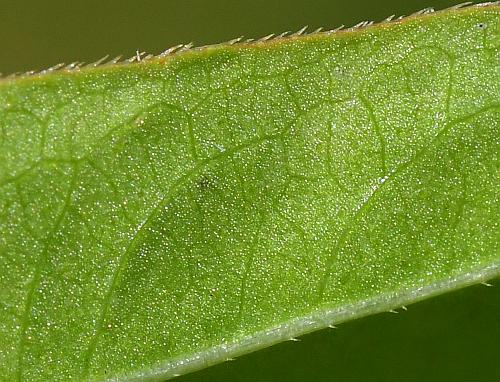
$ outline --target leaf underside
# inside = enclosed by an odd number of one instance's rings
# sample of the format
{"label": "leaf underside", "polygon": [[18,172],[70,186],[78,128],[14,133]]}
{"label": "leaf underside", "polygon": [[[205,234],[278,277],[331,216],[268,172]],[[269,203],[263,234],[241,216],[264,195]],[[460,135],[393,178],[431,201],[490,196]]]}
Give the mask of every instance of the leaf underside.
{"label": "leaf underside", "polygon": [[489,6],[447,11],[356,30],[296,37],[260,43],[213,47],[127,65],[116,65],[0,81],[0,380],[161,380],[236,356],[334,323],[406,304],[500,274],[500,6]]}

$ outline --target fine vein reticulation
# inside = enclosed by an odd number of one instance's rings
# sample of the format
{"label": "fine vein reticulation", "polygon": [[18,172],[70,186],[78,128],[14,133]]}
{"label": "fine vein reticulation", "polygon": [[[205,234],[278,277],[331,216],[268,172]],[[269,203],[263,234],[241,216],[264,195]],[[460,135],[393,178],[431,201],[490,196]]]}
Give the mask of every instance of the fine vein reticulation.
{"label": "fine vein reticulation", "polygon": [[390,308],[499,274],[500,203],[498,199],[500,158],[500,7],[492,5],[451,10],[360,29],[196,50],[139,63],[0,80],[0,339],[0,379],[21,381],[64,380],[161,380],[343,320]]}

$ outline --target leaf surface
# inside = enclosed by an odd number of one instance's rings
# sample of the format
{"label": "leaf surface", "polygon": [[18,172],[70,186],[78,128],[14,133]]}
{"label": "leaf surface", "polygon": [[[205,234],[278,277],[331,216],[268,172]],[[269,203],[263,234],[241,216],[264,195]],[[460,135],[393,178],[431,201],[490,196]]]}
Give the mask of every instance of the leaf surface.
{"label": "leaf surface", "polygon": [[303,36],[258,43],[212,47],[126,65],[116,65],[0,81],[0,339],[0,380],[161,380],[349,319],[395,307],[499,275],[500,169],[500,7],[489,6],[447,11],[356,30]]}

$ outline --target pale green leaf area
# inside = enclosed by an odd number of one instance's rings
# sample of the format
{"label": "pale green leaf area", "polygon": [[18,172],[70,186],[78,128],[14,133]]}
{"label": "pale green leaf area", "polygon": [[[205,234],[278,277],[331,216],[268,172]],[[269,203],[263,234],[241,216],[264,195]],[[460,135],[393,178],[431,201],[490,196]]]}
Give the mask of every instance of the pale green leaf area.
{"label": "pale green leaf area", "polygon": [[435,294],[488,279],[500,273],[500,6],[487,6],[448,11],[357,30],[195,50],[144,62],[1,80],[0,89],[0,381],[163,380],[345,320],[401,306]]}

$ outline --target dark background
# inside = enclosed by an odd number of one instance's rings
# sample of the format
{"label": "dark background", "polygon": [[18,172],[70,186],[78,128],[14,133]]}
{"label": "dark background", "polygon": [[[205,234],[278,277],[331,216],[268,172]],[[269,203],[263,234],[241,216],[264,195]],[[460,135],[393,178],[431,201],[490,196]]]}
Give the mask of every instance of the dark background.
{"label": "dark background", "polygon": [[[321,27],[329,29],[345,24],[349,27],[363,20],[381,20],[392,14],[403,15],[431,6],[440,9],[457,3],[441,0],[376,0],[349,1],[327,0],[254,1],[204,0],[92,0],[80,1],[0,0],[0,73],[6,74],[46,68],[61,62],[70,63],[76,61],[92,62],[106,55],[133,56],[137,50],[157,54],[176,44],[193,42],[197,45],[217,43],[241,36],[255,38],[290,30],[295,31],[306,25],[312,30]],[[382,314],[339,325],[338,329],[322,331],[303,337],[301,342],[284,343],[178,379],[182,382],[214,381],[390,381],[468,381],[500,381],[500,279],[495,287],[476,286],[410,306],[407,312]]]}

